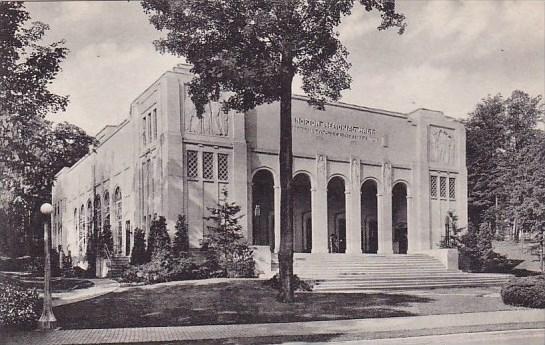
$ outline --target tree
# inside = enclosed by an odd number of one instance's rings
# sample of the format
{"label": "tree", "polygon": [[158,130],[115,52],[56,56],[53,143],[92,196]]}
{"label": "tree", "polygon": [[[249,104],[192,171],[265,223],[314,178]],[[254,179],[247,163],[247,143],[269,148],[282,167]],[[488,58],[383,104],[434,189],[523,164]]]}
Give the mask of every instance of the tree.
{"label": "tree", "polygon": [[145,234],[143,230],[137,227],[134,232],[134,243],[133,248],[131,254],[130,265],[141,265],[147,262],[147,254],[146,249]]}
{"label": "tree", "polygon": [[[30,16],[21,2],[0,2],[0,206],[3,214],[7,215],[0,229],[5,238],[24,238],[23,243],[9,243],[7,248],[2,248],[12,254],[21,254],[20,249],[26,241],[26,254],[31,254],[31,246],[35,238],[42,238],[41,230],[34,234],[32,229],[40,229],[38,208],[41,203],[51,201],[51,187],[55,173],[64,166],[70,165],[87,153],[88,147],[93,139],[73,125],[63,124],[53,127],[52,123],[44,119],[47,114],[64,110],[68,102],[68,97],[57,95],[49,91],[48,87],[60,70],[60,64],[68,52],[63,41],[55,42],[48,45],[39,45],[49,27],[45,23],[34,22],[27,26]],[[64,140],[70,136],[73,141],[68,147]]]}
{"label": "tree", "polygon": [[[199,115],[203,113],[205,104],[210,100],[219,101],[221,92],[228,92],[222,102],[225,110],[232,109],[243,112],[265,103],[280,102],[280,147],[279,152],[280,172],[280,250],[279,254],[280,278],[282,284],[281,299],[287,302],[293,301],[293,237],[291,204],[292,154],[291,104],[293,79],[298,73],[302,78],[302,88],[309,97],[309,103],[323,110],[326,101],[337,101],[341,96],[341,91],[348,88],[350,84],[348,52],[339,40],[335,30],[343,16],[350,14],[355,0],[241,0],[233,1],[211,0],[186,0],[173,2],[165,0],[144,0],[143,7],[156,29],[167,32],[167,36],[155,42],[158,50],[184,57],[191,64],[194,77],[189,84],[189,92]],[[378,10],[382,16],[380,30],[398,26],[400,34],[405,30],[404,16],[395,12],[392,0],[360,0],[367,11]]]}
{"label": "tree", "polygon": [[203,242],[203,247],[207,249],[207,259],[205,266],[212,272],[218,272],[218,275],[224,277],[255,277],[255,263],[253,259],[252,252],[244,238],[241,231],[243,229],[239,223],[240,215],[240,206],[227,200],[227,192],[224,191],[222,200],[213,208],[207,208],[212,214],[204,219],[209,221],[208,232],[204,237]]}
{"label": "tree", "polygon": [[162,215],[157,218],[152,220],[150,228],[150,232],[148,238],[147,248],[148,258],[152,259],[154,255],[158,253],[163,250],[170,249],[170,238],[167,231],[166,224],[166,219]]}
{"label": "tree", "polygon": [[178,215],[178,218],[175,227],[176,230],[172,248],[173,255],[176,257],[184,256],[188,253],[189,249],[189,243],[188,228],[185,215]]}

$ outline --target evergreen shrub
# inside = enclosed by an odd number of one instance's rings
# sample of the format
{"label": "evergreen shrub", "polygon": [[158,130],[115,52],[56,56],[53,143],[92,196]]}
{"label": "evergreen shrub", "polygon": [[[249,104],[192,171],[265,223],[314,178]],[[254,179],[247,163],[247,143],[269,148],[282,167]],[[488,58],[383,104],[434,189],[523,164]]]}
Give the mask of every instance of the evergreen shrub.
{"label": "evergreen shrub", "polygon": [[535,308],[545,308],[545,274],[533,276],[513,278],[502,288],[501,293],[502,299],[505,304]]}

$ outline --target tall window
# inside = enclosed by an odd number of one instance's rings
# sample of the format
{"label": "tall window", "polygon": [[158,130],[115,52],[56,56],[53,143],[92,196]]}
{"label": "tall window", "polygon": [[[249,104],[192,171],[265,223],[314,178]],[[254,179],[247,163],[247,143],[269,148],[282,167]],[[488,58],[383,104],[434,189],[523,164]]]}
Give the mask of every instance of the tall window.
{"label": "tall window", "polygon": [[146,118],[144,115],[142,123],[142,136],[143,144],[145,147],[147,143],[146,136],[147,125],[146,122]]}
{"label": "tall window", "polygon": [[83,204],[82,204],[80,209],[79,220],[79,251],[81,255],[85,255],[86,244],[85,223],[85,208]]}
{"label": "tall window", "polygon": [[449,198],[453,200],[457,199],[456,198],[456,182],[455,178],[449,178]]}
{"label": "tall window", "polygon": [[87,237],[91,237],[93,229],[92,228],[93,223],[92,220],[92,202],[90,198],[87,203],[87,216],[86,223],[87,231],[86,233]]}
{"label": "tall window", "polygon": [[123,236],[122,229],[122,198],[121,191],[119,187],[117,187],[114,193],[114,199],[116,222],[116,248],[118,253],[121,253],[122,249],[122,234]]}
{"label": "tall window", "polygon": [[191,178],[197,178],[198,176],[198,152],[193,150],[188,150],[187,153],[187,176]]}
{"label": "tall window", "polygon": [[101,202],[100,195],[96,194],[98,195],[95,195],[94,210],[95,217],[94,221],[95,233],[100,234],[102,230],[102,220],[101,215],[102,217],[101,206]]}
{"label": "tall window", "polygon": [[110,206],[109,193],[107,190],[104,194],[104,211],[103,222],[104,226],[110,226]]}
{"label": "tall window", "polygon": [[148,135],[149,141],[151,144],[152,138],[152,124],[151,113],[148,113],[148,119],[147,117],[148,125]]}
{"label": "tall window", "polygon": [[430,196],[433,198],[437,198],[437,176],[430,176]]}
{"label": "tall window", "polygon": [[214,177],[214,168],[213,155],[215,155],[211,152],[203,152],[203,178],[206,179],[213,179]]}
{"label": "tall window", "polygon": [[446,180],[448,178],[444,177],[440,177],[440,196],[441,198],[445,198],[447,197]]}
{"label": "tall window", "polygon": [[78,210],[76,207],[74,210],[73,219],[75,231],[78,237],[78,242],[79,240],[79,234],[78,217],[78,213],[77,215]]}
{"label": "tall window", "polygon": [[158,133],[157,124],[157,109],[153,109],[153,137],[155,141],[157,138],[157,131]]}
{"label": "tall window", "polygon": [[228,154],[219,153],[218,156],[218,180],[227,181],[229,180],[229,169]]}

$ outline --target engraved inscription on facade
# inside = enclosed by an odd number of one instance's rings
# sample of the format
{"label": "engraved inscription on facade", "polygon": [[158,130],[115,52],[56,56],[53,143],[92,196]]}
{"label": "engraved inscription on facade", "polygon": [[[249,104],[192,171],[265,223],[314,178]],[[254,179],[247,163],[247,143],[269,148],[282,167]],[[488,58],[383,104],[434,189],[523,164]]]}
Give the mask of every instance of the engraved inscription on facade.
{"label": "engraved inscription on facade", "polygon": [[456,141],[453,130],[449,129],[432,126],[430,126],[429,139],[429,158],[431,162],[446,164],[450,165],[455,164],[456,156]]}

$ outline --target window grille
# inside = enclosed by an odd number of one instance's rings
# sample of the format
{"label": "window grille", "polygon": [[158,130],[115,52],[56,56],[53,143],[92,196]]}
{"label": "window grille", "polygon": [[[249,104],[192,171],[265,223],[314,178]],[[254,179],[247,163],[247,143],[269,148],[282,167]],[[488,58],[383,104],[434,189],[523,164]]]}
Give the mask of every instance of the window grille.
{"label": "window grille", "polygon": [[430,176],[430,194],[432,198],[437,198],[437,176]]}
{"label": "window grille", "polygon": [[214,174],[213,167],[214,169],[213,158],[213,153],[211,152],[203,152],[203,178],[206,179],[212,179],[214,178]]}
{"label": "window grille", "polygon": [[449,198],[454,200],[455,198],[456,200],[456,182],[455,178],[449,178]]}
{"label": "window grille", "polygon": [[446,177],[440,177],[440,197],[442,198],[446,198]]}
{"label": "window grille", "polygon": [[187,153],[187,176],[191,178],[197,178],[198,176],[198,151],[188,150]]}
{"label": "window grille", "polygon": [[229,169],[228,158],[228,154],[224,154],[220,153],[218,155],[218,179],[220,180],[227,181],[229,178]]}

